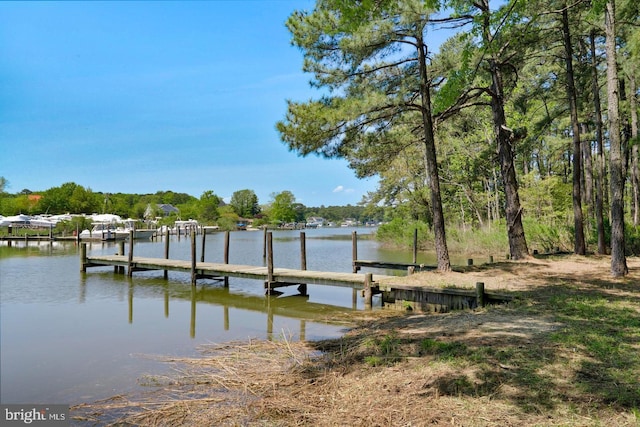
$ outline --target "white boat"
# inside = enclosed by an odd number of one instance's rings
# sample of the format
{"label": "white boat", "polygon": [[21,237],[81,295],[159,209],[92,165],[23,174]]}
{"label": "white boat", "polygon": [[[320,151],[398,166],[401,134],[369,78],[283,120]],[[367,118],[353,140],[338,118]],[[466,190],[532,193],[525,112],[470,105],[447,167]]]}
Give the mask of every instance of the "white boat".
{"label": "white boat", "polygon": [[29,228],[53,228],[58,222],[46,217],[38,216],[31,216],[23,214],[13,215],[15,216],[1,217],[0,220],[0,226],[5,226]]}
{"label": "white boat", "polygon": [[156,231],[155,229],[141,228],[136,228],[136,220],[130,218],[121,222],[125,225],[121,228],[116,229],[119,232],[126,232],[129,237],[131,231],[133,231],[133,236],[134,240],[143,239],[149,239],[155,235]]}
{"label": "white boat", "polygon": [[97,222],[92,224],[92,230],[84,229],[79,235],[80,240],[103,241],[108,241],[125,240],[129,237],[129,233],[122,230],[117,230],[116,225],[110,222]]}

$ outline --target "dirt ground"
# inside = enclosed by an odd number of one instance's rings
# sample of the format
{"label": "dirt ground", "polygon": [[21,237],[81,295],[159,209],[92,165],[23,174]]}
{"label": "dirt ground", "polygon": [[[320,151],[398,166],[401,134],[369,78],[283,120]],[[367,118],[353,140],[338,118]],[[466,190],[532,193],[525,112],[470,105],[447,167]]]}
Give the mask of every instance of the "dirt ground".
{"label": "dirt ground", "polygon": [[[438,286],[474,287],[476,282],[485,282],[485,290],[509,293],[517,297],[517,302],[483,309],[436,314],[402,313],[379,310],[359,313],[353,328],[341,339],[306,343],[292,342],[285,337],[277,341],[250,341],[203,348],[201,357],[189,359],[167,359],[175,368],[175,376],[141,378],[152,387],[142,396],[120,396],[71,409],[75,425],[201,426],[206,425],[249,426],[640,426],[640,408],[621,405],[613,399],[606,399],[576,383],[575,378],[583,374],[577,366],[590,362],[583,352],[557,343],[551,337],[569,328],[544,302],[559,296],[596,292],[603,298],[621,301],[640,314],[640,258],[628,258],[629,275],[624,278],[610,277],[610,258],[597,256],[581,257],[569,255],[472,267],[463,272],[440,273],[428,272],[415,274],[408,279],[411,283]],[[626,388],[640,388],[640,381]],[[640,342],[631,342],[635,346],[640,353]]]}

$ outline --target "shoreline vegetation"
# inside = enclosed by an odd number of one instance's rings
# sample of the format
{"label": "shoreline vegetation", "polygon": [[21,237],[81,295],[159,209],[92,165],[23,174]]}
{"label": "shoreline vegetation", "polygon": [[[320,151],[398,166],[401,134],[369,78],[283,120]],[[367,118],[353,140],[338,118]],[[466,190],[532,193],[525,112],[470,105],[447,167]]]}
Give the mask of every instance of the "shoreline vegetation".
{"label": "shoreline vegetation", "polygon": [[517,298],[509,304],[443,314],[398,313],[385,310],[363,311],[344,321],[351,326],[342,338],[298,343],[285,331],[274,341],[252,340],[200,347],[200,357],[186,358],[158,357],[172,367],[172,375],[144,374],[137,380],[149,390],[136,395],[117,395],[108,399],[71,407],[73,422],[78,425],[200,426],[205,425],[242,426],[427,426],[638,426],[640,415],[640,258],[629,257],[629,276],[614,279],[609,272],[610,257],[561,255],[468,268],[464,273],[421,272],[409,278],[417,283],[455,283],[463,287],[481,279],[487,288],[511,293]]}

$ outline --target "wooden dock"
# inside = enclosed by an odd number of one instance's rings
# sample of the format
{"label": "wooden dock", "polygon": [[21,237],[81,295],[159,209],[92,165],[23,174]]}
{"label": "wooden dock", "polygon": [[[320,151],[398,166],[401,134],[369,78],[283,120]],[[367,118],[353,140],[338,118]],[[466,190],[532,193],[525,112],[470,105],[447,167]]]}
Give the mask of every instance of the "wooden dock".
{"label": "wooden dock", "polygon": [[[211,278],[234,277],[261,280],[265,282],[265,287],[269,287],[269,268],[265,266],[240,265],[205,262],[196,262],[194,267],[190,260],[180,260],[156,258],[134,257],[130,260],[126,255],[104,255],[102,256],[86,256],[82,264],[82,272],[88,268],[110,266],[127,268],[132,271],[163,270],[191,273],[193,266],[196,279],[205,278]],[[271,282],[271,288],[303,284],[312,284],[348,287],[356,289],[365,289],[366,274],[302,270],[283,268],[274,268]],[[373,285],[377,286],[382,281],[392,279],[394,276],[376,275]]]}
{"label": "wooden dock", "polygon": [[225,237],[224,263],[204,262],[205,247],[203,234],[200,262],[196,256],[196,239],[193,233],[191,237],[191,260],[178,260],[169,258],[169,240],[167,235],[165,241],[165,259],[133,256],[133,238],[129,242],[129,252],[125,255],[124,242],[120,243],[118,254],[112,255],[88,256],[85,242],[80,244],[81,271],[86,272],[88,268],[112,266],[115,272],[124,274],[126,268],[129,277],[136,271],[162,270],[166,279],[168,271],[190,273],[192,286],[202,278],[222,280],[227,288],[229,276],[263,281],[267,294],[274,294],[279,287],[296,286],[301,294],[307,295],[307,284],[346,287],[362,291],[365,308],[371,308],[373,295],[382,294],[382,304],[419,311],[434,311],[441,312],[457,309],[481,307],[488,303],[497,303],[511,301],[512,297],[485,292],[483,283],[477,283],[475,289],[443,288],[409,285],[403,283],[402,277],[368,273],[358,273],[361,267],[380,268],[410,268],[409,274],[415,269],[426,270],[432,268],[414,263],[408,264],[397,264],[374,261],[357,261],[357,239],[354,231],[353,240],[353,273],[306,270],[306,247],[304,231],[301,235],[301,269],[274,268],[273,258],[272,233],[265,233],[265,248],[266,266],[228,264],[229,234]]}

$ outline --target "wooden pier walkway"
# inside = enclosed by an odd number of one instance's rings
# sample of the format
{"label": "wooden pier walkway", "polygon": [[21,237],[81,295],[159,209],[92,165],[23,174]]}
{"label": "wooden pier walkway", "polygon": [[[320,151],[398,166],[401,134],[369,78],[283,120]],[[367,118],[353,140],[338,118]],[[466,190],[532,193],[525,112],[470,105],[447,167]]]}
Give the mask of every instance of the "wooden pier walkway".
{"label": "wooden pier walkway", "polygon": [[483,307],[486,303],[498,303],[512,300],[510,296],[488,293],[484,289],[484,283],[476,283],[476,289],[435,288],[424,286],[406,285],[401,277],[378,274],[366,273],[357,273],[362,267],[373,268],[396,268],[408,269],[408,273],[434,269],[430,267],[414,263],[399,264],[376,261],[357,260],[357,239],[354,231],[353,236],[353,273],[306,270],[306,247],[304,231],[301,235],[301,269],[274,268],[272,237],[271,233],[265,233],[265,248],[266,266],[229,264],[229,234],[225,235],[224,263],[204,262],[205,239],[203,234],[200,262],[197,261],[195,233],[191,237],[191,260],[169,259],[169,235],[165,239],[165,258],[154,258],[133,256],[133,239],[130,239],[128,254],[124,254],[124,242],[120,242],[119,254],[111,255],[88,256],[85,242],[80,244],[81,271],[86,272],[88,268],[112,266],[115,272],[124,273],[126,268],[129,277],[136,271],[163,270],[165,279],[169,271],[190,273],[192,286],[201,278],[223,280],[226,288],[230,277],[245,278],[263,281],[267,294],[277,293],[276,288],[288,286],[298,286],[299,293],[307,295],[307,284],[347,287],[354,289],[354,299],[356,290],[361,290],[365,308],[371,308],[373,295],[382,294],[382,305],[393,305],[420,311],[448,311],[452,309]]}
{"label": "wooden pier walkway", "polygon": [[[90,267],[111,266],[129,268],[133,271],[158,270],[178,271],[190,273],[193,267],[196,278],[208,278],[235,277],[262,280],[266,282],[265,287],[269,286],[269,268],[265,266],[240,265],[205,262],[196,262],[194,267],[191,260],[182,260],[140,257],[133,257],[130,261],[127,255],[103,255],[101,256],[86,256],[82,264],[83,271]],[[348,287],[356,289],[364,289],[368,275],[364,274],[303,270],[283,268],[274,268],[270,283],[272,288],[302,284],[315,284]],[[377,275],[371,285],[379,285],[381,281],[385,281],[393,278],[393,276]]]}

